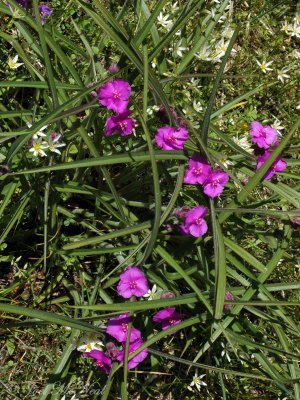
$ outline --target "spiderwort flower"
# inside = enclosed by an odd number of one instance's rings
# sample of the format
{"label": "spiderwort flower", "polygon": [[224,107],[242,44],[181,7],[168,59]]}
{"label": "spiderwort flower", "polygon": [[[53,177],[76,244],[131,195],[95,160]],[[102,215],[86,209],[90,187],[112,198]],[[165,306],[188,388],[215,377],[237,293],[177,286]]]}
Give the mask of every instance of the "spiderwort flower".
{"label": "spiderwort flower", "polygon": [[49,6],[45,5],[39,5],[39,10],[41,18],[41,22],[43,26],[44,25],[45,17],[49,17],[52,13],[53,12],[51,8]]}
{"label": "spiderwort flower", "polygon": [[185,174],[184,179],[184,183],[189,184],[203,184],[206,180],[208,176],[211,171],[211,167],[203,157],[199,155],[194,155],[189,161],[189,167]]}
{"label": "spiderwort flower", "polygon": [[186,129],[182,127],[181,128],[177,128],[168,126],[160,128],[159,128],[155,137],[156,144],[161,148],[165,150],[182,150],[188,138],[188,133]]}
{"label": "spiderwort flower", "polygon": [[99,95],[98,99],[100,104],[117,113],[123,113],[127,110],[128,102],[131,92],[131,88],[128,82],[121,80],[114,80],[106,83],[106,84],[99,88]]}
{"label": "spiderwort flower", "polygon": [[172,326],[180,323],[181,321],[181,314],[177,312],[175,308],[171,307],[172,308],[167,308],[160,311],[155,314],[153,318],[153,321],[161,324],[163,330],[165,330]]}
{"label": "spiderwort flower", "polygon": [[264,126],[258,122],[254,121],[250,124],[251,131],[250,129],[250,134],[252,137],[252,141],[257,144],[257,146],[264,149],[268,149],[271,145],[275,144],[278,138],[278,132],[274,129],[269,126]]}
{"label": "spiderwort flower", "polygon": [[221,194],[223,190],[229,179],[229,175],[226,172],[219,170],[210,173],[204,183],[204,187],[203,190],[206,195],[212,198],[214,198]]}
{"label": "spiderwort flower", "polygon": [[[134,368],[148,356],[148,351],[149,350],[145,349],[138,354],[130,360],[128,362],[128,366],[129,370]],[[137,350],[143,343],[144,342],[140,339],[139,339],[129,345],[129,354],[130,354]],[[120,351],[116,358],[117,360],[121,362],[124,360],[125,352],[125,347],[123,344],[123,350]]]}
{"label": "spiderwort flower", "polygon": [[[271,179],[276,172],[281,172],[285,170],[287,166],[287,163],[283,160],[281,156],[279,156],[274,162],[264,176],[264,179],[269,180]],[[272,153],[268,151],[266,151],[263,155],[259,156],[257,160],[257,164],[256,171],[262,167],[263,165],[271,155]]]}
{"label": "spiderwort flower", "polygon": [[18,3],[24,8],[26,9],[27,7],[27,0],[16,0],[17,2]]}
{"label": "spiderwort flower", "polygon": [[[106,333],[113,337],[118,341],[121,342],[125,342],[127,338],[128,332],[128,325],[130,321],[130,317],[128,313],[124,313],[126,314],[121,314],[120,316],[112,318],[108,321],[108,325],[106,331]],[[138,339],[141,339],[141,332],[137,329],[132,326],[131,329],[130,342],[132,342]]]}
{"label": "spiderwort flower", "polygon": [[208,211],[206,207],[202,206],[197,206],[186,213],[186,218],[184,223],[180,227],[181,232],[184,234],[189,235],[189,234],[195,237],[201,237],[207,232],[208,228],[207,224],[204,218],[207,214]]}
{"label": "spiderwort flower", "polygon": [[[232,293],[228,291],[225,294],[225,300],[228,301],[233,301],[234,299],[234,297]],[[230,309],[232,306],[232,304],[224,304],[224,307],[222,307],[226,310]]]}
{"label": "spiderwort flower", "polygon": [[94,363],[97,367],[99,369],[103,371],[108,374],[109,374],[110,371],[112,366],[112,362],[110,358],[107,356],[106,356],[104,352],[97,350],[92,350],[89,352],[83,353],[84,358],[85,357],[92,358],[96,361]]}
{"label": "spiderwort flower", "polygon": [[118,115],[112,116],[107,119],[106,126],[105,135],[108,136],[112,135],[113,133],[117,133],[121,135],[122,136],[126,136],[131,134],[135,125],[135,124],[132,118],[128,118],[132,111],[126,110],[125,112]]}
{"label": "spiderwort flower", "polygon": [[149,288],[148,282],[145,276],[141,270],[135,266],[131,266],[126,269],[120,276],[120,280],[118,284],[117,289],[119,295],[125,298],[129,298],[133,296],[141,297],[145,295]]}

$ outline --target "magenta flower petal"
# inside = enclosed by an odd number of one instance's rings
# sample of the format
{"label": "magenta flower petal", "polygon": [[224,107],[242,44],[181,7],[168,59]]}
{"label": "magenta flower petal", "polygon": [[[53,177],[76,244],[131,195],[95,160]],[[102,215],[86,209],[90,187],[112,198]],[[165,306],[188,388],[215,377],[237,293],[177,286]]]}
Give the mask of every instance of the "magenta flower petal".
{"label": "magenta flower petal", "polygon": [[128,82],[121,80],[113,80],[115,81],[110,81],[106,83],[106,84],[99,88],[99,100],[100,104],[120,114],[125,112],[127,108],[129,99],[131,92],[131,88]]}
{"label": "magenta flower petal", "polygon": [[[287,166],[287,163],[283,160],[281,156],[279,156],[274,162],[264,176],[264,179],[269,180],[273,177],[276,172],[281,172],[285,170]],[[256,171],[262,167],[263,165],[271,155],[272,153],[268,151],[266,151],[263,155],[259,156],[257,160],[257,164]]]}
{"label": "magenta flower petal", "polygon": [[207,214],[208,211],[206,207],[202,206],[198,206],[186,212],[186,215],[184,224],[180,225],[179,228],[182,234],[186,235],[189,234],[195,237],[199,237],[204,235],[207,232],[208,228],[207,224],[204,218]]}
{"label": "magenta flower petal", "polygon": [[153,318],[153,321],[161,324],[163,330],[164,330],[172,326],[180,323],[182,319],[181,318],[181,314],[177,312],[175,308],[173,307],[171,308],[167,308],[160,311],[155,314]]}
{"label": "magenta flower petal", "polygon": [[186,141],[187,141],[188,137],[188,133],[186,129],[181,127],[180,128],[170,127],[171,126],[167,126],[165,127],[159,128],[155,137],[156,144],[161,148],[165,150],[182,150]]}
{"label": "magenta flower petal", "polygon": [[226,172],[219,170],[210,173],[204,183],[204,187],[203,190],[205,194],[212,198],[216,197],[217,196],[222,193],[224,186],[228,182],[229,178],[229,176]]}
{"label": "magenta flower petal", "polygon": [[117,133],[121,135],[121,136],[125,136],[130,135],[133,131],[135,124],[132,118],[128,117],[131,113],[131,111],[127,110],[125,112],[115,116],[112,116],[107,119],[106,126],[105,135],[108,136],[112,135],[113,133]]}
{"label": "magenta flower petal", "polygon": [[105,353],[99,350],[92,350],[89,352],[83,353],[83,356],[86,357],[92,358],[96,361],[94,363],[97,367],[99,369],[103,371],[108,374],[110,371],[112,366],[112,362],[110,358],[109,357],[105,355]]}
{"label": "magenta flower petal", "polygon": [[[108,325],[106,331],[106,333],[113,337],[118,341],[121,342],[125,342],[127,338],[128,334],[128,325],[130,321],[130,318],[128,312],[117,317],[112,318],[108,321]],[[131,328],[131,332],[130,341],[132,342],[136,340],[141,338],[141,332],[137,329],[132,326]]]}
{"label": "magenta flower petal", "polygon": [[149,288],[147,279],[141,270],[137,267],[131,266],[126,269],[120,276],[120,280],[117,289],[119,295],[125,298],[129,298],[133,296],[141,297],[148,292]]}
{"label": "magenta flower petal", "polygon": [[185,174],[184,179],[184,183],[189,184],[203,184],[211,171],[211,167],[206,160],[202,156],[198,155],[194,155],[190,160],[189,163],[189,167]]}
{"label": "magenta flower petal", "polygon": [[[149,350],[145,349],[138,354],[134,357],[128,362],[128,366],[129,370],[134,368],[148,356],[148,351]],[[144,342],[140,339],[139,339],[129,345],[129,355],[138,349],[143,343]],[[124,360],[125,352],[125,347],[124,345],[124,349],[120,351],[116,359],[121,362]]]}
{"label": "magenta flower petal", "polygon": [[275,129],[270,127],[271,126],[264,126],[258,122],[255,121],[250,124],[250,134],[252,137],[252,141],[257,144],[257,146],[264,149],[268,149],[271,145],[275,144],[278,138],[278,133]]}

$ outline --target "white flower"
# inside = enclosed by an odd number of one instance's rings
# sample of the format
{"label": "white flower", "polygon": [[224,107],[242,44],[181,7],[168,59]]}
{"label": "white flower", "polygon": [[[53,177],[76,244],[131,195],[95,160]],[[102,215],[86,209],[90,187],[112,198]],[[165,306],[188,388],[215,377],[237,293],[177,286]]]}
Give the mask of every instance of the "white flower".
{"label": "white flower", "polygon": [[178,2],[177,0],[174,4],[171,4],[170,9],[171,13],[174,13],[179,9]]}
{"label": "white flower", "polygon": [[291,25],[287,23],[289,22],[285,21],[281,29],[283,31],[287,34],[289,34],[290,28],[291,30]]}
{"label": "white flower", "polygon": [[154,58],[151,63],[152,68],[154,68],[154,70],[157,66],[157,60],[158,59]]}
{"label": "white flower", "polygon": [[231,39],[232,36],[234,32],[234,28],[233,30],[228,24],[224,29],[222,33],[222,35],[224,38]]}
{"label": "white flower", "polygon": [[9,57],[7,61],[7,63],[10,69],[16,69],[22,65],[25,63],[20,63],[16,62],[18,61],[18,56],[19,58],[18,54],[13,58]]}
{"label": "white flower", "polygon": [[203,111],[203,108],[200,101],[197,102],[195,99],[193,102],[193,107],[195,111],[199,113]]}
{"label": "white flower", "polygon": [[240,147],[247,152],[251,153],[252,151],[251,144],[248,140],[247,137],[243,137],[239,138],[240,137],[236,136],[234,138],[233,136],[233,141]]}
{"label": "white flower", "polygon": [[150,117],[151,116],[155,113],[153,112],[157,112],[159,109],[159,107],[155,105],[151,107],[148,107],[147,109],[147,113]]}
{"label": "white flower", "polygon": [[293,18],[295,19],[293,19],[296,24],[300,24],[300,13],[298,13],[300,12],[296,13],[295,17]]}
{"label": "white flower", "polygon": [[226,347],[222,341],[221,344],[221,345],[223,349],[221,353],[222,358],[223,357],[225,356],[227,358],[228,362],[231,362],[231,359],[227,351]]}
{"label": "white flower", "polygon": [[187,109],[182,109],[183,114],[184,113],[186,118],[188,119],[192,119],[193,115],[193,110],[189,108]]}
{"label": "white flower", "polygon": [[228,166],[235,165],[235,163],[231,161],[225,156],[224,157],[224,158],[218,160],[217,164],[221,167],[225,167],[227,169],[230,167]]}
{"label": "white flower", "polygon": [[201,386],[207,386],[207,385],[202,379],[205,375],[205,374],[198,376],[198,372],[196,371],[192,381],[188,387],[188,389],[192,391],[192,387],[195,386],[199,392],[201,390]]}
{"label": "white flower", "polygon": [[296,107],[297,110],[300,110],[300,105],[299,103]]}
{"label": "white flower", "polygon": [[161,11],[157,19],[160,26],[169,30],[172,27],[173,23],[172,21],[167,18],[169,18],[169,14],[168,14],[165,16],[164,17]]}
{"label": "white flower", "polygon": [[[229,41],[225,42],[224,39],[224,37],[222,37],[215,47],[215,51],[213,54],[212,58],[214,62],[220,62],[222,57],[225,55],[227,48],[229,44]],[[236,53],[236,50],[232,48],[231,53]]]}
{"label": "white flower", "polygon": [[[40,137],[45,137],[47,136],[43,131],[48,128],[48,125],[44,126],[39,130],[33,134],[32,139],[36,140]],[[32,126],[32,124],[28,123],[27,122],[27,125],[30,129]]]}
{"label": "white flower", "polygon": [[81,352],[89,352],[93,350],[102,350],[104,346],[103,342],[99,340],[97,336],[95,334],[91,333],[92,334],[88,334],[80,338],[78,342],[77,350]]}
{"label": "white flower", "polygon": [[211,50],[208,44],[205,44],[200,50],[199,52],[195,53],[196,58],[198,58],[200,60],[206,61],[210,61],[211,59]]}
{"label": "white flower", "polygon": [[183,51],[184,51],[188,48],[181,46],[182,42],[182,40],[180,40],[175,44],[173,49],[171,48],[168,49],[171,51],[172,51],[174,56],[177,57],[175,56],[182,57],[183,55]]}
{"label": "white flower", "polygon": [[286,67],[285,69],[279,70],[277,70],[277,79],[279,80],[283,83],[284,83],[284,79],[286,79],[290,78],[290,75],[287,74],[288,70]]}
{"label": "white flower", "polygon": [[195,78],[191,78],[190,81],[187,81],[187,85],[193,88],[197,88],[195,89],[201,88],[201,85],[199,85],[200,80]]}
{"label": "white flower", "polygon": [[155,297],[157,291],[157,287],[155,283],[152,288],[153,289],[149,289],[148,292],[142,297],[148,298],[148,300],[153,300]]}
{"label": "white flower", "polygon": [[271,127],[276,130],[277,130],[280,135],[280,132],[279,131],[284,129],[284,126],[281,125],[281,121],[276,118],[275,119],[275,120],[273,124],[271,124]]}
{"label": "white flower", "polygon": [[296,23],[294,23],[291,27],[289,31],[289,35],[292,37],[294,36],[298,38],[300,38],[300,25]]}
{"label": "white flower", "polygon": [[51,134],[50,135],[48,141],[48,147],[51,152],[54,152],[60,155],[61,153],[61,152],[58,148],[66,146],[66,144],[64,143],[58,143],[62,135],[53,133]]}
{"label": "white flower", "polygon": [[263,73],[266,73],[268,71],[272,71],[273,69],[268,67],[273,63],[273,61],[266,62],[266,60],[262,60],[264,61],[261,63],[257,60],[256,61]]}
{"label": "white flower", "polygon": [[291,54],[293,57],[299,60],[300,58],[300,52],[295,49],[294,49]]}
{"label": "white flower", "polygon": [[42,138],[38,138],[37,140],[33,140],[32,146],[29,150],[29,152],[32,152],[34,158],[47,156],[47,155],[44,150],[48,149],[48,143],[44,142]]}

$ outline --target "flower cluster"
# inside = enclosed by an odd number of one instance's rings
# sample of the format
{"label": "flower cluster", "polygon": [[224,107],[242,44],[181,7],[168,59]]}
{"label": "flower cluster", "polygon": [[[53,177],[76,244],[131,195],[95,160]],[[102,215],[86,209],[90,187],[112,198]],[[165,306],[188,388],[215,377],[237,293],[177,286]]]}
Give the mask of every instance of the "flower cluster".
{"label": "flower cluster", "polygon": [[212,167],[205,158],[199,155],[194,155],[189,161],[189,165],[188,169],[185,174],[184,179],[184,183],[189,184],[197,185],[198,184],[203,185],[203,190],[206,195],[212,198],[214,198],[221,194],[223,190],[229,179],[229,175],[225,172],[219,169],[214,171],[213,172]]}
{"label": "flower cluster", "polygon": [[[37,132],[33,135],[29,142],[30,147],[29,152],[32,153],[34,159],[41,157],[46,157],[49,150],[52,153],[61,154],[60,148],[67,145],[61,141],[62,135],[55,132],[52,132],[48,135],[43,132],[47,127],[46,125]],[[31,127],[30,123],[28,126]]]}
{"label": "flower cluster", "polygon": [[116,80],[109,81],[104,85],[99,88],[98,97],[99,103],[104,106],[108,109],[114,111],[118,115],[114,115],[108,118],[106,122],[106,126],[105,135],[110,137],[113,133],[117,133],[122,136],[126,136],[130,135],[133,131],[135,124],[132,118],[130,118],[131,111],[127,109],[131,92],[131,88],[128,82],[121,80],[116,79]]}
{"label": "flower cluster", "polygon": [[[87,343],[86,337],[78,348],[79,351],[85,350],[84,356],[95,359],[95,365],[101,370],[106,373],[110,372],[113,361],[123,362],[125,356],[126,342],[130,331],[129,346],[129,355],[141,347],[143,343],[141,331],[134,327],[129,313],[125,313],[109,319],[106,330],[106,334],[110,337],[116,340],[116,344],[110,341],[106,342],[106,352],[102,350],[103,343],[98,341],[93,335],[90,343]],[[146,297],[149,290],[149,285],[147,279],[141,269],[135,266],[130,266],[120,275],[120,279],[117,287],[117,291],[119,295],[126,299],[130,298],[135,299],[135,297]],[[161,324],[163,330],[181,322],[181,315],[173,308],[167,308],[156,313],[153,318],[153,322]],[[134,357],[128,361],[128,368],[133,369],[148,356],[148,349],[144,348]]]}
{"label": "flower cluster", "polygon": [[[250,125],[250,135],[252,140],[258,147],[265,152],[257,157],[257,164],[256,171],[261,168],[271,155],[272,151],[268,151],[272,146],[275,147],[279,145],[278,138],[278,132],[273,128],[267,125],[265,126],[254,120]],[[279,155],[264,176],[264,179],[270,180],[276,172],[281,172],[285,170],[287,166],[286,162]]]}
{"label": "flower cluster", "polygon": [[[44,25],[45,21],[45,18],[50,17],[53,11],[48,5],[42,4],[38,6],[39,11],[42,25]],[[28,5],[27,0],[15,0],[26,10]]]}

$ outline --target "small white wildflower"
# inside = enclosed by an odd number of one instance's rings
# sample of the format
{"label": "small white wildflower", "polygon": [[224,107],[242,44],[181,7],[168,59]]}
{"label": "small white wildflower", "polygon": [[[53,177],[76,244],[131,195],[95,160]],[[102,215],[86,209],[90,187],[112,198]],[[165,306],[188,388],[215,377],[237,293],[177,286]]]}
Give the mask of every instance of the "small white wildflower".
{"label": "small white wildflower", "polygon": [[61,137],[61,135],[54,132],[51,134],[50,135],[48,141],[49,150],[52,152],[54,152],[60,155],[61,153],[61,152],[58,148],[66,146],[66,144],[61,142],[59,144],[59,141]]}
{"label": "small white wildflower", "polygon": [[233,141],[240,147],[247,152],[251,153],[252,151],[251,144],[248,140],[247,137],[243,137],[239,138],[240,137],[236,136],[234,138],[233,136]]}
{"label": "small white wildflower", "polygon": [[234,32],[234,28],[233,30],[228,24],[223,30],[222,33],[221,33],[224,38],[230,39],[232,36]]}
{"label": "small white wildflower", "polygon": [[290,78],[290,74],[289,76],[287,73],[289,69],[285,68],[286,69],[278,70],[277,71],[277,79],[281,81],[283,83],[284,83],[284,79],[286,79]]}
{"label": "small white wildflower", "polygon": [[235,163],[231,161],[225,156],[223,158],[218,160],[217,164],[221,167],[225,167],[227,170],[230,166],[235,165]]}
{"label": "small white wildflower", "polygon": [[10,69],[16,69],[22,65],[25,63],[20,63],[16,62],[18,61],[18,56],[19,58],[18,54],[13,58],[9,57],[7,61],[7,63]]}
{"label": "small white wildflower", "polygon": [[300,12],[296,13],[295,18],[294,16],[293,20],[296,24],[300,24],[300,13],[298,13]]}
{"label": "small white wildflower", "polygon": [[231,363],[231,359],[229,355],[226,347],[222,341],[221,344],[221,345],[223,349],[221,353],[222,358],[223,357],[226,357],[229,363],[230,361]]}
{"label": "small white wildflower", "polygon": [[193,390],[192,387],[195,386],[199,392],[201,390],[201,386],[207,386],[207,385],[202,379],[205,375],[205,374],[198,376],[198,372],[196,371],[192,381],[188,387],[188,390],[192,391]]}
{"label": "small white wildflower", "polygon": [[153,300],[155,297],[157,291],[157,287],[155,283],[152,288],[153,289],[149,289],[147,293],[142,297],[147,298],[149,299],[147,300]]}
{"label": "small white wildflower", "polygon": [[153,69],[157,68],[157,59],[155,58],[151,61],[151,64],[152,68],[155,68]]}
{"label": "small white wildflower", "polygon": [[266,60],[262,60],[264,61],[261,63],[257,60],[256,61],[263,73],[266,73],[268,71],[272,71],[273,69],[268,67],[273,63],[273,61],[266,62]]}
{"label": "small white wildflower", "polygon": [[292,37],[296,36],[294,37],[300,38],[300,25],[299,25],[296,23],[294,23],[291,27],[290,31],[289,29],[289,35]]}
{"label": "small white wildflower", "polygon": [[184,113],[186,118],[188,119],[192,119],[193,115],[193,110],[189,108],[187,109],[182,109],[183,114]]}
{"label": "small white wildflower", "polygon": [[196,112],[201,113],[203,110],[203,108],[200,101],[197,102],[195,99],[193,102],[193,107]]}
{"label": "small white wildflower", "polygon": [[29,152],[33,153],[33,157],[35,158],[40,157],[46,157],[47,155],[45,151],[44,150],[48,149],[49,146],[48,145],[42,138],[38,138],[37,140],[33,140],[32,146],[29,150]]}
{"label": "small white wildflower", "polygon": [[300,105],[299,103],[296,107],[297,110],[300,110]]}
{"label": "small white wildflower", "polygon": [[[229,41],[225,42],[224,37],[222,37],[215,47],[215,51],[212,56],[213,61],[216,62],[221,62],[222,57],[224,56],[227,50],[229,43]],[[232,54],[236,53],[236,51],[237,50],[233,49],[231,51]]]}
{"label": "small white wildflower", "polygon": [[289,34],[290,28],[291,30],[291,25],[289,24],[288,23],[286,20],[282,26],[281,30],[285,32],[287,34]]}
{"label": "small white wildflower", "polygon": [[163,15],[161,11],[157,19],[158,20],[158,24],[162,27],[166,29],[170,29],[172,27],[173,23],[172,21],[168,19],[170,15],[168,14],[164,16]]}
{"label": "small white wildflower", "polygon": [[199,89],[200,87],[201,89],[201,85],[199,85],[200,80],[195,78],[191,78],[190,81],[187,81],[187,85],[193,88]]}
{"label": "small white wildflower", "polygon": [[99,339],[95,334],[91,333],[92,334],[88,334],[80,338],[78,342],[77,350],[81,352],[89,352],[93,350],[102,350],[104,346],[103,342],[99,340]]}
{"label": "small white wildflower", "polygon": [[177,12],[179,8],[178,3],[178,1],[177,1],[173,4],[171,4],[170,8],[170,12],[173,13]]}
{"label": "small white wildflower", "polygon": [[[43,131],[48,128],[48,125],[44,126],[38,130],[38,131],[33,134],[32,138],[35,140],[36,140],[41,137],[45,137],[47,136]],[[27,122],[27,125],[30,129],[32,126],[32,124],[28,123]]]}
{"label": "small white wildflower", "polygon": [[300,52],[295,49],[294,49],[291,54],[294,58],[299,60],[300,58]]}
{"label": "small white wildflower", "polygon": [[187,50],[187,48],[183,46],[182,45],[182,40],[179,40],[174,46],[174,48],[170,48],[168,49],[174,53],[172,54],[176,57],[177,56],[181,58],[183,55],[183,51]]}
{"label": "small white wildflower", "polygon": [[206,61],[210,61],[211,59],[211,50],[208,44],[205,44],[200,50],[199,52],[195,53],[196,58],[198,58],[200,60]]}
{"label": "small white wildflower", "polygon": [[280,133],[279,131],[284,129],[284,126],[280,124],[282,124],[282,123],[279,119],[275,118],[275,120],[271,125],[272,128],[278,131],[279,135]]}

